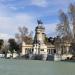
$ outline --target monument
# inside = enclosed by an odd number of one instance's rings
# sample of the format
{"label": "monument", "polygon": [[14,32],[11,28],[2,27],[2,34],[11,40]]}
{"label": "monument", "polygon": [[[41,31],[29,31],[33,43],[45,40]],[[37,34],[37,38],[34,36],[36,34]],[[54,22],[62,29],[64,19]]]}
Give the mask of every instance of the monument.
{"label": "monument", "polygon": [[35,29],[35,35],[33,48],[33,54],[47,54],[47,47],[44,42],[45,38],[45,32],[44,34],[45,28],[43,25],[43,22],[40,20],[37,21],[38,25]]}

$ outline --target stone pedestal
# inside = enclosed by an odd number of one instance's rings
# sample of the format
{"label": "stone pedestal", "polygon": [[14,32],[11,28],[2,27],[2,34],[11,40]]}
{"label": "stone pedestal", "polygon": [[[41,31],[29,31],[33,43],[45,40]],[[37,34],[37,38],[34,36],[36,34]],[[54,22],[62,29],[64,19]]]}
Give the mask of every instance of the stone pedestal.
{"label": "stone pedestal", "polygon": [[47,46],[44,44],[38,45],[40,44],[35,44],[33,48],[34,50],[33,49],[33,54],[47,54]]}

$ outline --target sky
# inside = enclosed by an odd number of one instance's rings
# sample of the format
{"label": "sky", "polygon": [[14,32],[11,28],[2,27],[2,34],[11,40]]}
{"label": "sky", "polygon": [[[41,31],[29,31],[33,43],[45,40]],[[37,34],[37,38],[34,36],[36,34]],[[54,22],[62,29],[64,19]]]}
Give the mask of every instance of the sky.
{"label": "sky", "polygon": [[43,22],[43,26],[44,25],[46,30],[45,31],[48,36],[55,36],[56,34],[56,26],[59,22],[59,18],[58,17],[59,11],[60,9],[64,11],[65,12],[67,12],[68,8],[70,3],[74,3],[75,1],[75,0],[0,0],[0,33],[9,34],[7,35],[15,36],[16,33],[18,33],[18,27],[22,27],[24,26],[28,27],[29,31],[33,31],[34,33],[35,29],[36,25],[37,27],[37,19],[41,19],[41,21]]}

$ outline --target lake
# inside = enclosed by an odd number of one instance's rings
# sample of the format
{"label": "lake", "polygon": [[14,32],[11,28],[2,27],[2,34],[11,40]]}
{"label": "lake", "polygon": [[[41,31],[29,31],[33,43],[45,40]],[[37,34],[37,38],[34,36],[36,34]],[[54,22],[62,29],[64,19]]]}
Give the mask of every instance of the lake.
{"label": "lake", "polygon": [[0,59],[0,75],[75,75],[75,63],[73,62],[65,62],[57,61],[59,62],[53,61],[44,61],[30,60],[23,60],[9,59]]}

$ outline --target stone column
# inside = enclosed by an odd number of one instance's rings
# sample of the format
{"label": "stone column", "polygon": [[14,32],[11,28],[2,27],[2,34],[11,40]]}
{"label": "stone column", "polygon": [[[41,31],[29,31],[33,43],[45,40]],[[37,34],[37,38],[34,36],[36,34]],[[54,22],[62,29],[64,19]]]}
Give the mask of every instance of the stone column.
{"label": "stone column", "polygon": [[69,53],[69,47],[67,45],[66,49],[68,55]]}
{"label": "stone column", "polygon": [[22,53],[20,54],[25,55],[25,47],[22,47]]}
{"label": "stone column", "polygon": [[25,55],[25,46],[26,46],[25,42],[22,42],[22,51],[21,55]]}

